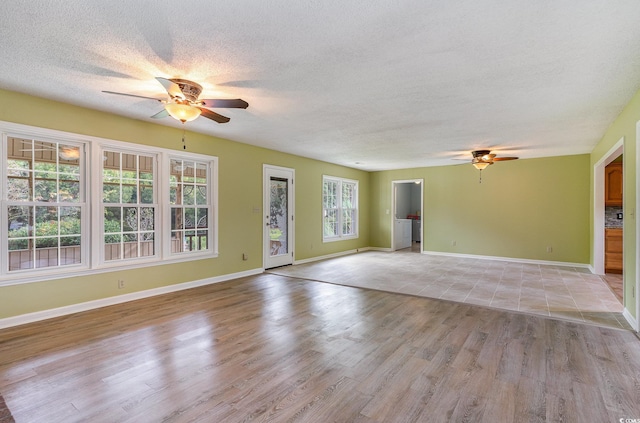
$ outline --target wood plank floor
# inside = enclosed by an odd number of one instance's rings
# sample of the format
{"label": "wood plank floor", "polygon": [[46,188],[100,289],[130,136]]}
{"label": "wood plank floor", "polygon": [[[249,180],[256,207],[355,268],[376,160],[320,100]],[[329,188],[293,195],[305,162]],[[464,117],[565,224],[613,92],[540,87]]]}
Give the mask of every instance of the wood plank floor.
{"label": "wood plank floor", "polygon": [[356,422],[517,422],[540,421],[585,422],[617,422],[621,419],[640,419],[640,343],[635,333],[452,302],[329,284],[269,274],[255,276],[105,308],[0,331],[0,391],[16,422]]}

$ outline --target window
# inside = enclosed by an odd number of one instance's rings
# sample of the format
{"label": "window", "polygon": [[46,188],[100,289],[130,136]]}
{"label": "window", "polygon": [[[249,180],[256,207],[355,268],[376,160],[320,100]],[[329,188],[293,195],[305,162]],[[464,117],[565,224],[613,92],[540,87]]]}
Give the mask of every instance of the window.
{"label": "window", "polygon": [[5,208],[7,223],[7,259],[9,272],[32,269],[48,268],[74,265],[82,263],[82,224],[84,204],[83,185],[81,178],[81,150],[79,146],[69,145],[53,141],[45,141],[27,138],[7,137],[7,143],[5,167],[6,171],[6,201]]}
{"label": "window", "polygon": [[217,257],[217,157],[133,144],[4,122],[0,122],[0,135],[3,139],[0,160],[0,284],[36,281],[58,276],[90,274],[105,268],[150,266],[154,264]]}
{"label": "window", "polygon": [[205,162],[172,158],[170,162],[169,185],[169,200],[171,212],[171,254],[202,251],[209,249],[209,218],[211,205],[209,165]]}
{"label": "window", "polygon": [[156,157],[145,155],[125,152],[105,150],[103,154],[102,191],[104,230],[103,234],[104,246],[104,260],[109,261],[154,256],[156,249],[155,243],[156,195],[154,185]]}
{"label": "window", "polygon": [[330,241],[348,238],[356,238],[358,234],[358,181],[328,176],[323,176],[323,241]]}

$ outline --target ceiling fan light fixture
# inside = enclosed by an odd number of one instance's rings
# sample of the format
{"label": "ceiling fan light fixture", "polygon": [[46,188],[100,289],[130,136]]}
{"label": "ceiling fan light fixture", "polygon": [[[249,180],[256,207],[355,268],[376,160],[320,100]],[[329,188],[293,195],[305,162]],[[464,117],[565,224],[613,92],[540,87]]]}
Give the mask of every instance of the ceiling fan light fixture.
{"label": "ceiling fan light fixture", "polygon": [[483,170],[491,164],[493,163],[485,162],[483,162],[479,161],[481,162],[476,162],[472,163],[475,168],[479,170]]}
{"label": "ceiling fan light fixture", "polygon": [[165,105],[165,108],[169,115],[178,120],[184,123],[195,119],[200,116],[201,112],[200,109],[189,104],[185,104],[173,102]]}

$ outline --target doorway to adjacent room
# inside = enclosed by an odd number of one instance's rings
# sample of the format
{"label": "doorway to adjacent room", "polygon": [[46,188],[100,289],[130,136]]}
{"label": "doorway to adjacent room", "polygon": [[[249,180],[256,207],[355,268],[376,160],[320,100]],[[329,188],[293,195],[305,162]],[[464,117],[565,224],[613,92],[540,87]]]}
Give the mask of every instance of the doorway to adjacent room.
{"label": "doorway to adjacent room", "polygon": [[603,277],[622,304],[623,302],[623,200],[623,159],[624,139],[620,139],[594,167],[594,272]]}
{"label": "doorway to adjacent room", "polygon": [[392,199],[391,244],[393,251],[407,249],[420,253],[424,250],[423,245],[423,204],[424,198],[423,193],[424,179],[412,179],[410,180],[404,180],[392,181]]}

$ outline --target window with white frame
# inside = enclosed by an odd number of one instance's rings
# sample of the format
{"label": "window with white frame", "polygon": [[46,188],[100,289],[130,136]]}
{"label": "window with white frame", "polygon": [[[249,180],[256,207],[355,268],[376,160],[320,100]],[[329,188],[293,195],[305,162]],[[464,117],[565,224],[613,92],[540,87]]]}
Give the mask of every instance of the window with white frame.
{"label": "window with white frame", "polygon": [[46,140],[17,137],[7,137],[5,155],[5,205],[3,209],[7,227],[6,266],[8,272],[76,265],[83,262],[82,249],[82,224],[85,214],[84,180],[81,175],[82,159],[81,146]]}
{"label": "window with white frame", "polygon": [[104,225],[103,239],[104,243],[104,262],[144,257],[154,256],[156,251],[155,234],[157,210],[155,184],[154,186],[156,156],[123,151],[105,150],[103,154],[102,187],[102,213]]}
{"label": "window with white frame", "polygon": [[210,249],[209,242],[210,235],[209,218],[211,214],[210,169],[208,163],[202,161],[188,160],[176,157],[170,159],[169,180],[169,199],[171,214],[171,254],[189,253]]}
{"label": "window with white frame", "polygon": [[335,177],[327,176],[323,176],[323,241],[330,241],[348,238],[356,238],[358,235],[358,181]]}
{"label": "window with white frame", "polygon": [[42,280],[54,274],[66,275],[73,266],[73,275],[90,274],[105,267],[135,267],[151,265],[157,262],[176,262],[217,256],[216,200],[217,157],[133,144],[4,122],[0,122],[0,135],[3,141],[0,157],[1,169],[0,226],[0,284]]}

